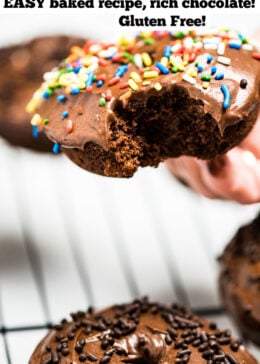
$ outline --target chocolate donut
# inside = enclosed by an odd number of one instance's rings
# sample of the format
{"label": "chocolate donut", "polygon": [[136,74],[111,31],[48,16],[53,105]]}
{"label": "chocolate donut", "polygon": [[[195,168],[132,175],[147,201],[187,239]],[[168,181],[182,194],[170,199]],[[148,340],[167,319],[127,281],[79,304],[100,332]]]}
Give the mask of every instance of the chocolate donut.
{"label": "chocolate donut", "polygon": [[255,344],[260,345],[260,213],[253,222],[245,226],[241,227],[226,248],[223,254],[220,258],[221,270],[219,284],[221,295],[225,306],[234,319],[245,338],[252,340]]}
{"label": "chocolate donut", "polygon": [[37,140],[33,137],[31,128],[29,124],[30,116],[25,110],[26,105],[30,99],[32,94],[38,86],[42,79],[42,74],[59,63],[62,58],[66,56],[73,44],[83,45],[84,41],[78,37],[56,36],[47,36],[34,39],[28,43],[18,44],[0,49],[0,65],[1,69],[0,82],[0,108],[1,112],[0,119],[0,135],[6,139],[12,144],[41,151],[51,151],[52,144],[44,134],[40,135]]}
{"label": "chocolate donut", "polygon": [[136,300],[129,304],[117,305],[102,311],[96,312],[90,311],[72,314],[73,321],[69,322],[64,319],[60,324],[55,326],[39,344],[30,359],[29,364],[73,364],[94,362],[104,364],[126,363],[145,364],[164,364],[168,363],[183,364],[192,364],[207,363],[218,364],[222,363],[229,364],[257,364],[257,360],[251,355],[239,341],[232,338],[229,330],[220,331],[215,323],[211,323],[202,318],[195,315],[185,308],[174,304],[168,307],[142,299]]}
{"label": "chocolate donut", "polygon": [[259,107],[260,71],[260,55],[247,39],[236,33],[227,31],[222,31],[215,34],[198,35],[194,32],[173,34],[168,32],[160,32],[144,33],[131,40],[121,39],[118,44],[91,43],[87,42],[83,49],[75,47],[72,52],[58,70],[45,74],[45,84],[36,92],[27,109],[36,113],[31,122],[35,127],[44,124],[43,128],[48,137],[55,143],[54,151],[58,151],[61,145],[64,152],[78,165],[88,170],[102,175],[118,177],[131,177],[139,166],[156,166],[165,159],[182,155],[190,155],[205,159],[209,159],[225,152],[242,141],[252,127],[256,119]]}

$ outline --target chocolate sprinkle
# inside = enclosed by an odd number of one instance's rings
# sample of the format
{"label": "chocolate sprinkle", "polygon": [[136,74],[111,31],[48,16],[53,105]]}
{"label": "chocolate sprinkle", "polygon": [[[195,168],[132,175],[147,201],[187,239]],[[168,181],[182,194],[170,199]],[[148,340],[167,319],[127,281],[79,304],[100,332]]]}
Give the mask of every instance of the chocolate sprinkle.
{"label": "chocolate sprinkle", "polygon": [[248,83],[246,79],[242,79],[240,82],[240,86],[243,90],[244,89],[246,88]]}
{"label": "chocolate sprinkle", "polygon": [[226,356],[230,363],[233,364],[238,364],[238,362],[231,354],[227,354]]}
{"label": "chocolate sprinkle", "polygon": [[80,362],[83,362],[87,360],[87,356],[83,353],[79,355],[79,358]]}
{"label": "chocolate sprinkle", "polygon": [[106,364],[110,362],[111,358],[111,356],[109,355],[104,356],[100,361],[100,364]]}
{"label": "chocolate sprinkle", "polygon": [[43,361],[42,360],[42,364],[52,364],[52,360],[51,357],[47,359]]}
{"label": "chocolate sprinkle", "polygon": [[92,362],[94,362],[98,360],[98,359],[95,355],[88,353],[87,355],[87,359]]}
{"label": "chocolate sprinkle", "polygon": [[228,337],[226,337],[218,339],[218,343],[221,345],[229,345],[231,341],[232,340]]}

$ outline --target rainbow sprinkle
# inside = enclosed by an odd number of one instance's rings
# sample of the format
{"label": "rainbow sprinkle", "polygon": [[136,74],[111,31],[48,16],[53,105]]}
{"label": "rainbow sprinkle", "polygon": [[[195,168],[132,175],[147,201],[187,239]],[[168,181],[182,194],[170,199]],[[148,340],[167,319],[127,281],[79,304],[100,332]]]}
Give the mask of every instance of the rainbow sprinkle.
{"label": "rainbow sprinkle", "polygon": [[102,87],[104,83],[104,81],[102,80],[98,80],[96,85],[98,86],[96,87]]}
{"label": "rainbow sprinkle", "polygon": [[203,81],[207,81],[207,82],[211,81],[211,77],[212,76],[205,74],[201,76],[201,80]]}
{"label": "rainbow sprinkle", "polygon": [[238,50],[242,47],[242,43],[241,41],[233,40],[234,41],[230,41],[229,44],[229,48],[238,49]]}
{"label": "rainbow sprinkle", "polygon": [[67,133],[71,133],[73,129],[73,121],[70,119],[68,119],[66,125],[66,131]]}
{"label": "rainbow sprinkle", "polygon": [[231,59],[227,57],[221,56],[220,55],[217,59],[217,62],[227,66],[231,64]]}
{"label": "rainbow sprinkle", "polygon": [[204,89],[208,89],[209,87],[209,82],[203,82],[202,86],[203,88]]}
{"label": "rainbow sprinkle", "polygon": [[112,86],[120,82],[120,78],[121,77],[117,76],[113,78],[109,81],[108,85],[111,86]]}
{"label": "rainbow sprinkle", "polygon": [[128,99],[132,96],[132,92],[131,91],[127,91],[126,93],[120,96],[120,100],[124,100]]}
{"label": "rainbow sprinkle", "polygon": [[39,134],[38,125],[32,125],[32,134],[34,138],[38,138],[39,136]]}
{"label": "rainbow sprinkle", "polygon": [[53,148],[53,153],[56,154],[60,153],[60,149],[61,145],[58,143],[54,143]]}
{"label": "rainbow sprinkle", "polygon": [[202,72],[204,68],[200,65],[199,64],[195,67],[197,67],[199,73],[201,73]]}
{"label": "rainbow sprinkle", "polygon": [[69,112],[68,111],[64,111],[62,114],[62,118],[67,118],[69,116]]}
{"label": "rainbow sprinkle", "polygon": [[167,46],[166,46],[164,50],[164,55],[163,53],[164,57],[169,58],[170,58],[171,52],[171,46],[169,45]]}
{"label": "rainbow sprinkle", "polygon": [[128,82],[129,87],[134,91],[137,91],[139,88],[135,81],[133,79],[129,79]]}
{"label": "rainbow sprinkle", "polygon": [[155,78],[159,76],[159,73],[156,71],[146,71],[143,76],[145,78]]}
{"label": "rainbow sprinkle", "polygon": [[252,54],[252,57],[255,59],[260,60],[260,52],[256,52]]}
{"label": "rainbow sprinkle", "polygon": [[131,72],[130,76],[133,80],[134,81],[137,83],[143,82],[142,81],[142,80],[140,76],[137,72]]}
{"label": "rainbow sprinkle", "polygon": [[112,98],[112,93],[110,89],[109,88],[106,92],[106,97],[105,95],[106,101],[110,101]]}
{"label": "rainbow sprinkle", "polygon": [[148,67],[152,65],[152,60],[149,54],[147,53],[143,53],[142,56],[142,60],[144,64],[144,65]]}
{"label": "rainbow sprinkle", "polygon": [[59,102],[63,102],[67,100],[65,99],[67,99],[65,95],[60,95],[57,97],[57,101]]}
{"label": "rainbow sprinkle", "polygon": [[222,91],[224,95],[223,108],[226,109],[230,106],[231,99],[231,95],[229,90],[225,84],[222,84],[221,87],[221,91]]}
{"label": "rainbow sprinkle", "polygon": [[168,74],[170,72],[168,68],[163,65],[162,63],[158,62],[156,62],[155,66],[160,70],[162,74]]}
{"label": "rainbow sprinkle", "polygon": [[225,49],[226,47],[224,42],[221,42],[218,46],[218,47],[217,51],[218,55],[223,56],[225,53]]}
{"label": "rainbow sprinkle", "polygon": [[37,126],[41,124],[42,120],[41,116],[37,113],[35,114],[34,115],[31,120],[31,125],[33,126]]}
{"label": "rainbow sprinkle", "polygon": [[208,55],[207,59],[207,63],[211,63],[213,61],[214,57],[212,55]]}
{"label": "rainbow sprinkle", "polygon": [[76,95],[80,93],[80,89],[81,88],[76,87],[72,88],[70,93],[73,95]]}
{"label": "rainbow sprinkle", "polygon": [[196,80],[191,76],[187,75],[189,74],[184,74],[182,77],[183,80],[193,85],[197,84],[196,83]]}
{"label": "rainbow sprinkle", "polygon": [[99,101],[99,104],[101,107],[106,105],[106,99],[103,97],[101,97]]}
{"label": "rainbow sprinkle", "polygon": [[219,73],[215,75],[215,80],[222,80],[224,77],[224,73]]}
{"label": "rainbow sprinkle", "polygon": [[162,85],[158,82],[154,84],[154,89],[157,89],[155,90],[160,91],[162,89]]}

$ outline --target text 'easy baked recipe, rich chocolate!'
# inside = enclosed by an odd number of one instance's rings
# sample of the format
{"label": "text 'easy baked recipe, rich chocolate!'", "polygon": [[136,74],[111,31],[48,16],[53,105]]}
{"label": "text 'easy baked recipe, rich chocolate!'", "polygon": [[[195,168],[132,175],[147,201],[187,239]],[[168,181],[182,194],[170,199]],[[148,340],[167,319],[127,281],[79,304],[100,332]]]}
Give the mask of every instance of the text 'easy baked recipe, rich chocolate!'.
{"label": "text 'easy baked recipe, rich chocolate!'", "polygon": [[207,34],[199,35],[192,31],[185,33],[158,32],[142,33],[132,39],[121,38],[117,44],[111,44],[87,42],[83,48],[73,47],[69,56],[61,63],[60,67],[44,74],[44,82],[28,105],[27,110],[35,113],[31,122],[34,129],[43,129],[46,134],[54,143],[54,152],[59,152],[60,148],[74,162],[85,169],[105,176],[124,177],[131,177],[140,166],[156,166],[167,158],[188,155],[204,159],[210,159],[227,151],[241,142],[251,129],[256,120],[259,108],[260,70],[260,53],[250,41],[239,33],[224,29]]}

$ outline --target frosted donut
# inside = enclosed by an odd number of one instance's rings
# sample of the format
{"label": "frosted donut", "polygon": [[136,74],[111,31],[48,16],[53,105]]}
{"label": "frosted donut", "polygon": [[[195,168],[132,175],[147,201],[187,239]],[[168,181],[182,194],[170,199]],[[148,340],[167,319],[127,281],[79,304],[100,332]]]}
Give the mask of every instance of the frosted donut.
{"label": "frosted donut", "polygon": [[30,359],[29,364],[69,364],[90,363],[111,364],[124,363],[147,364],[164,364],[168,363],[183,364],[192,364],[207,363],[218,364],[222,363],[229,364],[257,364],[257,360],[251,355],[239,341],[232,338],[229,330],[220,330],[215,323],[209,322],[186,309],[175,304],[169,307],[143,299],[136,300],[129,304],[117,305],[99,312],[87,311],[89,312],[79,312],[72,315],[73,322],[64,320],[60,324],[55,326],[39,344]]}
{"label": "frosted donut", "polygon": [[102,175],[118,177],[131,177],[140,166],[156,166],[167,158],[188,155],[204,159],[210,159],[227,151],[241,142],[251,129],[256,120],[259,107],[260,71],[259,52],[249,41],[240,34],[225,30],[214,33],[199,35],[194,32],[185,33],[155,32],[141,34],[130,40],[123,38],[116,44],[95,43],[87,42],[83,48],[73,47],[71,53],[58,69],[44,75],[45,82],[35,94],[28,108],[36,113],[32,120],[33,126],[43,130],[54,143],[54,151],[58,152],[62,146],[63,152],[77,164],[83,168]]}
{"label": "frosted donut", "polygon": [[34,150],[47,152],[51,151],[52,145],[51,141],[44,135],[33,134],[30,125],[30,114],[26,113],[25,108],[33,93],[38,86],[42,79],[42,74],[59,63],[61,59],[67,55],[73,44],[83,45],[84,41],[80,38],[57,35],[55,36],[46,36],[35,38],[31,41],[0,48],[0,66],[1,70],[0,81],[0,108],[1,112],[0,119],[0,136],[4,138],[12,144],[18,146],[29,148]]}
{"label": "frosted donut", "polygon": [[251,223],[240,228],[225,249],[220,259],[220,263],[221,269],[219,281],[220,290],[224,305],[234,319],[241,331],[244,337],[251,340],[256,344],[260,346],[260,213]]}

